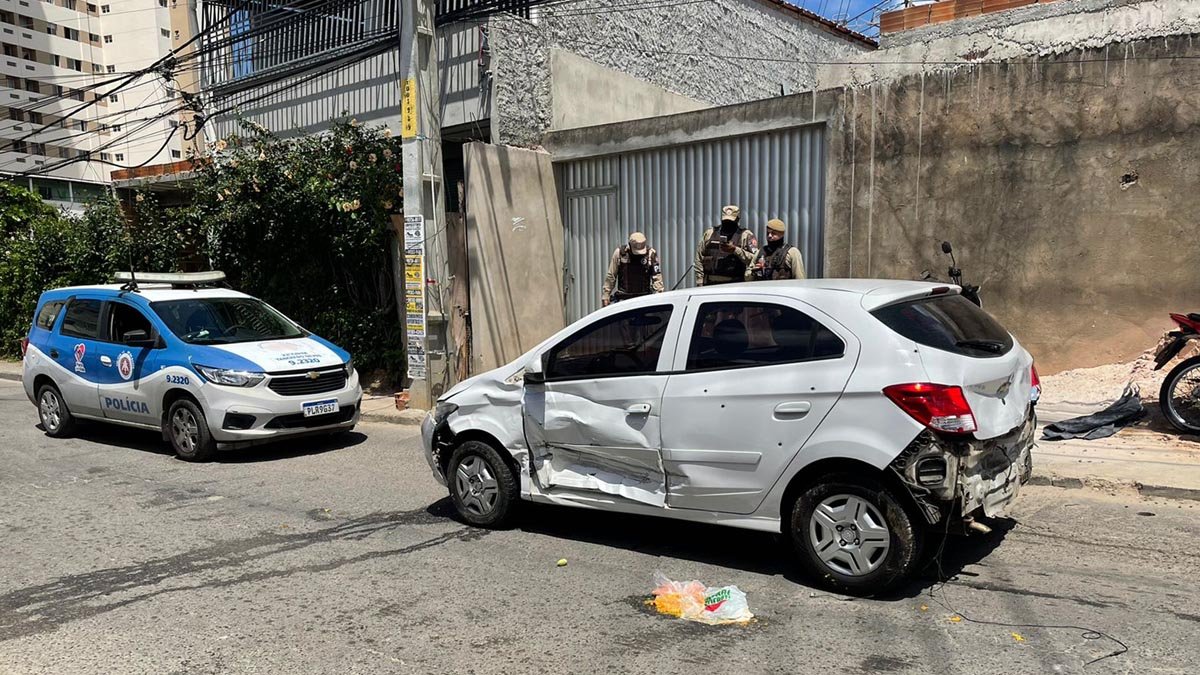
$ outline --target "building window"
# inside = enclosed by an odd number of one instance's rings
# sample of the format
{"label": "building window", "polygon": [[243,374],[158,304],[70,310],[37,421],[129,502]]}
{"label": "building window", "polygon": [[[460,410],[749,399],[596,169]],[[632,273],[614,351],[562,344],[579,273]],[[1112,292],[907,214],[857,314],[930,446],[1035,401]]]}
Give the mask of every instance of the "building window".
{"label": "building window", "polygon": [[111,5],[102,5],[101,8],[101,12],[105,14],[106,14],[110,13],[111,9]]}
{"label": "building window", "polygon": [[83,72],[82,61],[79,59],[69,59],[68,64],[69,68],[73,70]]}
{"label": "building window", "polygon": [[164,37],[169,38],[170,36],[170,31],[167,29],[160,29],[160,32],[163,38]]}
{"label": "building window", "polygon": [[111,35],[105,35],[104,38],[104,43],[109,44],[113,43],[113,36]]}
{"label": "building window", "polygon": [[68,9],[72,10],[76,10],[77,5],[76,0],[63,0],[63,4],[62,6]]}
{"label": "building window", "polygon": [[79,41],[80,37],[79,30],[71,28],[65,27],[63,29],[63,36],[68,39]]}
{"label": "building window", "polygon": [[88,129],[88,122],[85,120],[78,120],[78,126],[79,130],[86,132]]}
{"label": "building window", "polygon": [[167,0],[159,0],[158,4],[162,7],[166,8],[168,5]]}
{"label": "building window", "polygon": [[25,89],[30,92],[40,93],[40,86],[38,82],[34,80],[27,79],[25,83]]}
{"label": "building window", "polygon": [[106,68],[106,72],[109,73],[115,73],[115,66],[113,65],[107,65]]}
{"label": "building window", "polygon": [[118,95],[114,94],[109,96],[109,101],[114,103],[118,102],[119,99]]}
{"label": "building window", "polygon": [[32,17],[22,16],[21,19],[21,24],[22,28],[29,30],[34,30],[34,20]]}
{"label": "building window", "polygon": [[111,157],[112,156],[108,153],[102,152],[100,154],[100,159],[103,161],[110,161]]}
{"label": "building window", "polygon": [[16,45],[3,44],[3,52],[4,56],[9,57],[16,58],[18,51]]}
{"label": "building window", "polygon": [[23,140],[13,140],[12,145],[13,151],[19,153],[27,153],[27,143]]}
{"label": "building window", "polygon": [[35,143],[30,143],[30,148],[31,154],[41,155],[46,156],[46,147],[44,143]]}
{"label": "building window", "polygon": [[94,73],[98,73],[102,72],[102,66],[99,64],[92,64],[92,69]]}
{"label": "building window", "polygon": [[111,128],[112,132],[118,132],[122,131],[122,125],[117,124],[113,124]]}
{"label": "building window", "polygon": [[61,66],[61,57],[55,53],[52,57],[52,62],[54,66],[59,67]]}
{"label": "building window", "polygon": [[30,111],[29,114],[29,120],[31,123],[40,125],[43,124],[43,116],[41,112]]}
{"label": "building window", "polygon": [[71,94],[71,98],[78,101],[83,102],[85,99],[84,92],[81,90],[72,90]]}
{"label": "building window", "polygon": [[181,151],[179,150],[171,150],[171,155],[173,159],[181,159],[182,155]]}
{"label": "building window", "polygon": [[[89,36],[89,40],[92,42],[98,42],[100,41],[100,37],[98,34],[90,33]],[[111,41],[111,37],[110,35],[108,41]]]}
{"label": "building window", "polygon": [[88,12],[93,14],[97,13],[98,10],[97,5],[89,3],[87,5],[87,10]]}
{"label": "building window", "polygon": [[47,34],[52,35],[57,35],[57,26],[54,24],[47,24],[46,29]]}
{"label": "building window", "polygon": [[15,121],[20,122],[24,121],[24,110],[17,108],[12,108],[8,108],[8,113],[9,119]]}
{"label": "building window", "polygon": [[33,61],[37,60],[35,51],[31,49],[27,48],[22,48],[21,53],[21,58],[25,60]]}
{"label": "building window", "polygon": [[124,154],[120,153],[116,153],[115,156],[116,161],[121,162],[125,161],[124,160]]}
{"label": "building window", "polygon": [[7,78],[7,86],[12,89],[21,89],[21,79],[14,76],[9,75]]}
{"label": "building window", "polygon": [[5,11],[0,11],[0,22],[14,24],[13,15],[11,12]]}

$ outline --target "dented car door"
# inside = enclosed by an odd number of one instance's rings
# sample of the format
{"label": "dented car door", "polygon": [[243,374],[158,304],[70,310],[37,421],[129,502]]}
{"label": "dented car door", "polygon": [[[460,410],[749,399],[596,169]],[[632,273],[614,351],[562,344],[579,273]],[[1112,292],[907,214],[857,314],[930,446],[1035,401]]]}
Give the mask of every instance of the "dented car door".
{"label": "dented car door", "polygon": [[660,507],[665,505],[666,488],[661,458],[660,407],[668,376],[664,365],[670,361],[682,311],[670,302],[605,315],[539,354],[543,382],[526,377],[523,404],[524,431],[531,454],[533,480],[539,491],[549,496],[608,495]]}

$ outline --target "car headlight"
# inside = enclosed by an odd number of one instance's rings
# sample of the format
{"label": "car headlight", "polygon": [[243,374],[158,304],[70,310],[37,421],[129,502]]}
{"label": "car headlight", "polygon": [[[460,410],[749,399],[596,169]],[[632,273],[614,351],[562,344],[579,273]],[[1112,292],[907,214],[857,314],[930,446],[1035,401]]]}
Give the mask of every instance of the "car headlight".
{"label": "car headlight", "polygon": [[459,407],[457,404],[446,401],[439,401],[436,405],[434,412],[434,419],[435,425],[439,425],[451,414],[456,411]]}
{"label": "car headlight", "polygon": [[252,387],[264,380],[264,375],[260,373],[211,367],[193,364],[196,371],[205,379],[211,383],[220,385],[238,387]]}
{"label": "car headlight", "polygon": [[355,371],[354,370],[354,362],[352,356],[344,365],[345,372],[347,377],[351,377]]}

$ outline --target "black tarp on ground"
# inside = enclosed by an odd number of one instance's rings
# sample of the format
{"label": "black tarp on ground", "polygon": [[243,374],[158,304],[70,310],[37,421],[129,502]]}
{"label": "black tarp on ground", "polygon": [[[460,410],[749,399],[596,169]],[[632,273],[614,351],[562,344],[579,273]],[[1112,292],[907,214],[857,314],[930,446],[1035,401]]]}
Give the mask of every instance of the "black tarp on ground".
{"label": "black tarp on ground", "polygon": [[1054,423],[1045,427],[1042,440],[1063,440],[1077,438],[1088,440],[1094,440],[1114,435],[1119,428],[1135,422],[1147,414],[1140,398],[1139,390],[1134,387],[1126,387],[1121,397],[1111,405],[1099,412]]}

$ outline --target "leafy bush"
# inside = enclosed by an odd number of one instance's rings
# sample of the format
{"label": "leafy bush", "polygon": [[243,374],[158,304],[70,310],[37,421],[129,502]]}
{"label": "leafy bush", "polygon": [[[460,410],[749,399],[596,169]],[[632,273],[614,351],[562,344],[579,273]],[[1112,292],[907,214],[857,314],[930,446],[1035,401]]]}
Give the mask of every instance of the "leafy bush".
{"label": "leafy bush", "polygon": [[82,218],[57,212],[28,191],[0,181],[0,353],[13,357],[29,326],[39,293],[59,286],[109,282],[114,272],[133,266],[140,271],[176,271],[183,268],[223,270],[234,288],[262,298],[310,329],[349,350],[365,372],[382,368],[396,381],[404,374],[404,333],[398,317],[392,268],[390,215],[401,210],[400,142],[382,128],[364,128],[352,122],[336,124],[329,134],[284,141],[255,126],[244,126],[244,133],[219,141],[212,154],[197,159],[191,195],[182,206],[164,206],[151,192],[137,192],[126,211],[110,196],[89,205]]}

